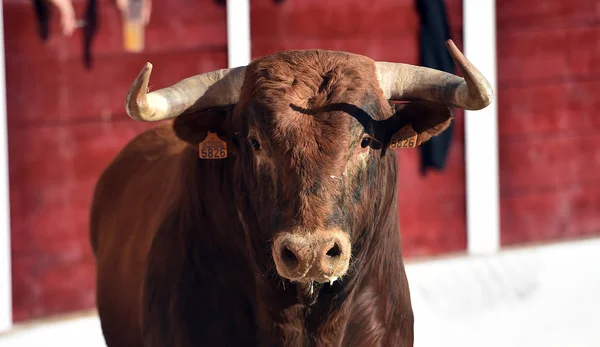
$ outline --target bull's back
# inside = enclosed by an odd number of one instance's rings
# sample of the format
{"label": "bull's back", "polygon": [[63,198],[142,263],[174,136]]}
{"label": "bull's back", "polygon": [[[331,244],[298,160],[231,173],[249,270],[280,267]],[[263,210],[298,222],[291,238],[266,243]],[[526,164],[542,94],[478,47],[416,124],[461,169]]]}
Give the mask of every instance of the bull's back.
{"label": "bull's back", "polygon": [[108,346],[141,346],[140,323],[140,298],[146,258],[154,233],[174,199],[174,185],[178,180],[177,175],[179,155],[186,146],[173,135],[170,123],[142,133],[125,146],[103,173],[96,186],[92,203],[90,219],[90,241],[96,257],[97,269],[97,306],[106,340]]}

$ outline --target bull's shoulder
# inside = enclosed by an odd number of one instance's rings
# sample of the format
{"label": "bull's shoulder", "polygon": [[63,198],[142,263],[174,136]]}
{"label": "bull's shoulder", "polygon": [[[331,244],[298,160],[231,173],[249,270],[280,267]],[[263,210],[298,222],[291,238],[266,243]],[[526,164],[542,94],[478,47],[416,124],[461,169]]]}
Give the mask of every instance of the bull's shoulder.
{"label": "bull's shoulder", "polygon": [[[157,208],[169,204],[168,200],[172,198],[171,190],[166,182],[176,181],[177,170],[179,157],[187,145],[175,136],[170,122],[147,130],[138,135],[128,143],[123,148],[107,166],[101,174],[95,186],[91,203],[90,228],[92,248],[96,251],[98,240],[98,229],[102,228],[106,229],[108,224],[114,227],[124,227],[125,221],[119,221],[124,218],[130,219],[136,216],[142,221],[141,214],[148,212],[143,208],[150,200]],[[107,218],[112,215],[120,218]]]}
{"label": "bull's shoulder", "polygon": [[148,129],[136,136],[123,147],[105,169],[99,178],[97,186],[101,186],[105,181],[110,180],[130,179],[142,170],[147,170],[147,166],[153,166],[158,170],[157,162],[171,160],[183,151],[186,146],[185,143],[177,138],[172,128],[171,122]]}
{"label": "bull's shoulder", "polygon": [[172,127],[172,121],[156,126],[146,130],[135,137],[125,145],[115,158],[115,162],[125,157],[129,160],[136,159],[131,157],[138,156],[137,160],[155,160],[162,156],[175,154],[182,151],[186,145],[184,142],[177,138]]}

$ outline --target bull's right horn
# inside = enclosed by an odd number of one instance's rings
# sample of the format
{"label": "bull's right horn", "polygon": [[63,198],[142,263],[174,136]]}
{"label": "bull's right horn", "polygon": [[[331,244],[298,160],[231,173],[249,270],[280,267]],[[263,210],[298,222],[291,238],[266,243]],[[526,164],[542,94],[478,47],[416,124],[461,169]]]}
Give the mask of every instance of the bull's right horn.
{"label": "bull's right horn", "polygon": [[237,103],[244,77],[245,66],[228,69],[222,69],[201,74],[184,79],[171,86],[148,93],[148,85],[153,65],[147,62],[128,90],[125,105],[126,111],[130,117],[137,120],[153,122],[173,118],[185,112],[233,104]]}

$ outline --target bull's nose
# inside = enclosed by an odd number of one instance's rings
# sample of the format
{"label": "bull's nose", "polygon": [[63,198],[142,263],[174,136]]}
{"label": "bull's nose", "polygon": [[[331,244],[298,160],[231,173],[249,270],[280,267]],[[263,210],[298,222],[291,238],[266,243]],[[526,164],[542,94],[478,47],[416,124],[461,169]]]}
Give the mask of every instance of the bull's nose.
{"label": "bull's nose", "polygon": [[275,239],[273,246],[273,254],[278,274],[283,277],[295,281],[315,281],[322,282],[334,280],[344,275],[348,268],[350,256],[350,243],[348,235],[338,230],[322,231],[308,234],[292,233],[280,233]]}
{"label": "bull's nose", "polygon": [[304,239],[296,237],[291,237],[285,242],[280,244],[278,252],[279,252],[282,265],[290,274],[296,274],[296,276],[300,275],[308,269],[313,259],[313,252],[311,248]]}
{"label": "bull's nose", "polygon": [[327,277],[336,277],[336,270],[343,266],[344,259],[342,256],[346,250],[343,251],[343,243],[338,237],[331,237],[331,238],[324,240],[324,242],[316,248],[315,264],[313,266],[319,273]]}

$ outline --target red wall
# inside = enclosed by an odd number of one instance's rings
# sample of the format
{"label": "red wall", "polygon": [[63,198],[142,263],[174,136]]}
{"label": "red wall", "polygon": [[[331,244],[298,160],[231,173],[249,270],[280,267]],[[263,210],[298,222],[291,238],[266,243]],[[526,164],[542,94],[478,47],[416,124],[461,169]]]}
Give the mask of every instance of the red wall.
{"label": "red wall", "polygon": [[[226,32],[225,10],[210,1],[154,1],[151,23],[146,32],[147,45],[144,54],[126,54],[122,51],[120,19],[108,1],[101,1],[101,27],[94,46],[95,67],[89,73],[81,64],[81,31],[68,40],[55,34],[45,45],[36,35],[33,11],[30,1],[8,0],[3,2],[5,20],[12,224],[14,315],[17,321],[90,307],[94,305],[93,258],[88,244],[87,221],[92,189],[99,174],[119,149],[137,133],[148,126],[131,120],[124,114],[123,101],[127,88],[145,61],[154,63],[153,86],[165,86],[185,76],[226,66]],[[252,1],[252,44],[253,58],[278,50],[300,48],[321,48],[345,50],[365,54],[377,59],[417,63],[417,43],[418,19],[411,0],[389,0],[376,2],[352,1],[287,0],[280,6],[269,0]],[[402,150],[400,157],[402,202],[400,208],[405,243],[403,247],[408,254],[430,254],[464,249],[465,240],[463,147],[462,120],[459,113],[457,132],[447,174],[434,174],[425,181],[418,177],[417,149]],[[461,1],[449,1],[456,42],[461,43]],[[82,17],[84,1],[76,1],[76,12]],[[52,30],[58,32],[58,21],[54,18]]]}
{"label": "red wall", "polygon": [[562,239],[591,234],[600,235],[600,153],[597,148],[600,143],[600,118],[597,113],[600,108],[600,8],[596,0],[562,0],[544,1],[543,4],[518,0],[497,1],[499,135],[500,149],[501,218],[502,244],[511,244]]}
{"label": "red wall", "polygon": [[[99,1],[102,9],[100,32],[94,46],[95,66],[90,73],[82,67],[80,31],[68,40],[55,34],[46,45],[37,38],[31,1],[4,0],[10,162],[14,312],[17,321],[94,306],[94,266],[88,242],[87,219],[92,190],[99,173],[126,142],[149,125],[131,121],[122,110],[127,88],[146,60],[155,64],[152,84],[158,88],[172,83],[182,77],[227,66],[225,10],[211,0],[195,1],[180,0],[154,1],[151,23],[146,31],[147,45],[143,54],[126,54],[122,52],[120,19],[108,0]],[[598,174],[600,159],[594,152],[599,121],[592,111],[599,107],[594,91],[598,90],[598,29],[593,0],[549,1],[538,7],[517,0],[498,1],[499,104],[502,240],[504,244],[550,239],[599,232],[600,190]],[[322,48],[344,50],[368,55],[377,60],[418,63],[418,18],[411,0],[348,1],[288,0],[277,6],[270,0],[253,0],[251,6],[252,53],[255,58],[282,49]],[[418,166],[419,152],[415,149],[400,150],[400,211],[405,254],[411,256],[435,254],[464,250],[466,242],[463,112],[457,112],[455,133],[447,171],[420,177]],[[454,41],[462,48],[462,0],[447,0]],[[75,9],[81,18],[83,11],[83,0],[78,0]],[[53,32],[58,32],[58,21],[54,17]]]}
{"label": "red wall", "polygon": [[[227,63],[225,10],[210,1],[153,1],[152,23],[146,31],[147,45],[144,54],[123,54],[120,18],[108,0],[99,1],[102,10],[99,33],[94,46],[95,65],[91,72],[86,71],[81,62],[81,30],[68,40],[55,34],[46,45],[37,37],[31,0],[3,0],[5,31],[9,142],[12,244],[13,298],[14,319],[18,321],[94,306],[94,265],[88,241],[88,213],[93,186],[101,171],[124,144],[148,125],[130,120],[124,112],[123,103],[128,86],[147,60],[154,64],[152,85],[163,86],[173,83],[183,76],[225,67]],[[84,1],[75,1],[78,17],[83,17]],[[53,33],[58,33],[58,19],[54,12]]]}

